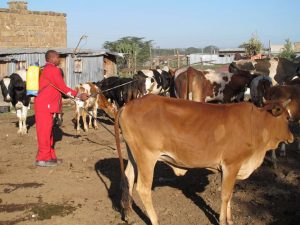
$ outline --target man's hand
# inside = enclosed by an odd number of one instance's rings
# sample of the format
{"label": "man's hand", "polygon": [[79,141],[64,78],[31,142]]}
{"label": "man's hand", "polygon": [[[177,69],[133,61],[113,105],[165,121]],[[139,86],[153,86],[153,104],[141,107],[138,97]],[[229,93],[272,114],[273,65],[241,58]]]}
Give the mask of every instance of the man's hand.
{"label": "man's hand", "polygon": [[82,93],[77,97],[82,101],[84,101],[88,99],[89,97],[87,93]]}

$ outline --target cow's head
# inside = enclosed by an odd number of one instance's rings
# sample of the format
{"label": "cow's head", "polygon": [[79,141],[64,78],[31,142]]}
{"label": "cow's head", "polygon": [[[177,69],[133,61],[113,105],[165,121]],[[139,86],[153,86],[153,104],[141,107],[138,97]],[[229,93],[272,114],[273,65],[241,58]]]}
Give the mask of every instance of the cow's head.
{"label": "cow's head", "polygon": [[290,116],[290,120],[293,121],[300,121],[300,100],[298,97],[300,93],[298,89],[298,85],[287,85],[283,86],[277,85],[279,86],[274,86],[269,89],[265,96],[267,100],[272,101],[279,101],[283,102],[288,100],[289,99],[291,100],[289,104],[288,104],[286,108]]}
{"label": "cow's head", "polygon": [[117,110],[118,112],[116,105],[111,103],[111,101],[110,103],[106,97],[105,97],[101,91],[98,94],[99,98],[98,99],[98,108],[104,111],[109,117],[114,119],[117,114]]}
{"label": "cow's head", "polygon": [[270,100],[272,101],[265,101],[265,105],[263,109],[268,111],[275,119],[270,122],[271,121],[268,121],[272,127],[272,131],[274,131],[273,135],[271,136],[273,137],[275,142],[279,142],[283,141],[285,142],[292,143],[294,139],[293,135],[290,129],[291,122],[290,119],[290,114],[288,111],[288,107],[291,102],[291,99],[289,99],[285,101]]}
{"label": "cow's head", "polygon": [[10,77],[7,76],[3,78],[0,82],[1,89],[4,101],[6,102],[10,102],[12,98],[12,88],[11,81]]}

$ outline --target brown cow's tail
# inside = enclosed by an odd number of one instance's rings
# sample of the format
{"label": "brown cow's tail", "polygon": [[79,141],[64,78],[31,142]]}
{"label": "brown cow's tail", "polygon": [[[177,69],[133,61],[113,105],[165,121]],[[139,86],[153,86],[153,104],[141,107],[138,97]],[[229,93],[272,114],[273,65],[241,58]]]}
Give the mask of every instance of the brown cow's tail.
{"label": "brown cow's tail", "polygon": [[131,197],[129,193],[129,187],[128,180],[125,174],[125,172],[123,158],[121,150],[120,142],[120,138],[119,119],[121,115],[123,108],[121,108],[117,114],[115,118],[115,122],[114,126],[115,132],[116,146],[119,157],[120,164],[121,180],[120,187],[122,192],[121,201],[121,207],[122,207],[124,211],[123,211],[125,219],[126,219],[128,213],[131,207],[130,205],[131,199]]}

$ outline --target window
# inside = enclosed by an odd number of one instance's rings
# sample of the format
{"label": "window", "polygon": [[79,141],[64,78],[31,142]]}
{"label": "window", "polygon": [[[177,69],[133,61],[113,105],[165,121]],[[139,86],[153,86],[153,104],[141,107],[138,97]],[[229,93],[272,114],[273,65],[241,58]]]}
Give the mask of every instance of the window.
{"label": "window", "polygon": [[18,61],[16,64],[16,70],[26,70],[27,69],[27,65],[26,61]]}
{"label": "window", "polygon": [[82,65],[83,67],[82,62],[82,60],[80,59],[75,59],[74,62],[74,72],[77,73],[81,73],[82,71]]}

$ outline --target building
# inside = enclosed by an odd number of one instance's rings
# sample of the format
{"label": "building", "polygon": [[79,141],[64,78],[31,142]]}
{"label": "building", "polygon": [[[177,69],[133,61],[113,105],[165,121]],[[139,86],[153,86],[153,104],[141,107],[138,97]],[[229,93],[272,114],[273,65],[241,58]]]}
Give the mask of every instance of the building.
{"label": "building", "polygon": [[[104,76],[111,76],[117,74],[116,57],[122,57],[122,54],[111,52],[104,50],[81,50],[75,54],[73,49],[64,48],[54,49],[61,55],[61,64],[60,66],[63,71],[66,84],[73,88],[80,83],[91,82],[95,82],[103,79]],[[37,63],[41,66],[45,65],[45,54],[48,48],[0,48],[0,79],[3,77],[11,74],[17,70],[27,69],[29,66]]]}
{"label": "building", "polygon": [[23,1],[8,1],[9,8],[0,8],[0,48],[67,48],[67,33],[66,14],[64,13],[49,12],[31,11],[27,9],[27,2]]}
{"label": "building", "polygon": [[270,47],[270,53],[273,55],[277,55],[283,51],[284,50],[284,46],[283,44],[279,44],[275,45],[276,44],[271,44]]}
{"label": "building", "polygon": [[189,63],[190,65],[195,64],[197,64],[201,63],[205,65],[214,64],[230,64],[234,59],[234,55],[222,55],[222,56],[215,54],[211,54],[193,53],[195,54],[191,54],[187,57],[189,57]]}

